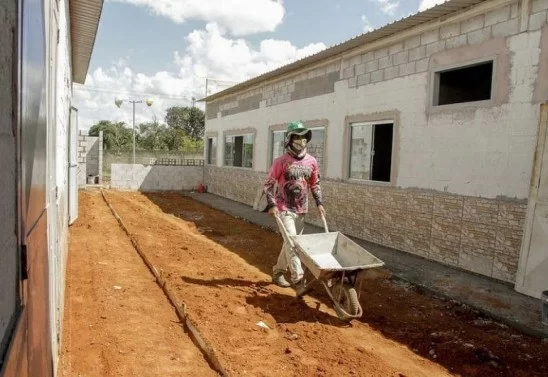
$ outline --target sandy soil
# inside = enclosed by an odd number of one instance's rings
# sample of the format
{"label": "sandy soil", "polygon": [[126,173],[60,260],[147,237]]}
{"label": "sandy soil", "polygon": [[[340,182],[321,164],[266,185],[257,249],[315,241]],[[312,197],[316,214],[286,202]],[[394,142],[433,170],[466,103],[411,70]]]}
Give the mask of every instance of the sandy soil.
{"label": "sandy soil", "polygon": [[[167,193],[144,194],[109,191],[107,197],[156,268],[161,271],[178,300],[185,303],[189,314],[228,372],[235,376],[539,376],[548,375],[548,344],[485,318],[457,303],[423,295],[411,286],[390,278],[390,273],[377,274],[362,285],[360,302],[364,310],[363,318],[347,324],[338,320],[322,287],[318,285],[302,300],[296,298],[293,290],[276,287],[270,281],[270,272],[281,246],[281,237],[269,231],[209,208],[179,194]],[[177,375],[208,375],[207,365],[181,328],[160,289],[155,287],[150,275],[115,222],[98,193],[84,191],[81,195],[80,219],[71,230],[71,255],[62,365],[86,372],[96,363],[103,363],[105,372],[84,375],[120,376],[143,375],[171,375],[157,368],[180,368]],[[120,307],[117,295],[140,304],[136,307]],[[103,261],[113,269],[108,275],[112,280],[103,282],[106,268],[98,262]],[[140,363],[147,373],[132,374],[135,369],[129,364]],[[116,280],[129,275],[121,272],[131,268],[130,280]],[[111,287],[116,284],[128,288],[113,292]],[[128,247],[127,257],[121,257],[119,250]],[[259,321],[267,323],[269,330],[256,326]],[[130,357],[119,353],[119,349],[131,350]],[[132,288],[141,280],[148,288]],[[100,358],[103,354],[111,355],[107,363]],[[99,337],[99,343],[89,344]]]}
{"label": "sandy soil", "polygon": [[134,249],[126,234],[121,229],[98,192],[85,192],[80,195],[80,217],[70,230],[70,248],[68,264],[62,349],[58,375],[62,377],[147,376],[217,376],[200,352],[185,333],[173,309]]}

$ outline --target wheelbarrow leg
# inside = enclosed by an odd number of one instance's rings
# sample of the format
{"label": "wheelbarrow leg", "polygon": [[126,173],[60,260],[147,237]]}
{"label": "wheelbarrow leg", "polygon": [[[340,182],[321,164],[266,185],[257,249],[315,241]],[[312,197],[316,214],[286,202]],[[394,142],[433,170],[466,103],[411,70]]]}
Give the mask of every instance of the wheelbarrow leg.
{"label": "wheelbarrow leg", "polygon": [[297,284],[295,287],[295,293],[297,297],[298,298],[302,298],[310,289],[314,283],[314,280],[307,282],[305,278],[301,278],[303,279],[299,282]]}
{"label": "wheelbarrow leg", "polygon": [[296,292],[296,297],[298,298],[302,298],[311,288],[315,281],[315,279],[310,281],[311,282],[307,282],[303,276],[304,284],[301,286],[297,285],[295,288]]}

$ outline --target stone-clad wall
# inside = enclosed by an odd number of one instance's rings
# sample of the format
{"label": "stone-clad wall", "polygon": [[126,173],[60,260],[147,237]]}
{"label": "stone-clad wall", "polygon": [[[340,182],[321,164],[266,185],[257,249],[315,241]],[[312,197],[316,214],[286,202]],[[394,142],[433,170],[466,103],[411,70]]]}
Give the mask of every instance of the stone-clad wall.
{"label": "stone-clad wall", "polygon": [[[411,253],[446,264],[510,282],[515,280],[527,206],[524,201],[476,198],[427,190],[394,188],[352,184],[330,181],[325,181],[322,186],[324,194],[324,200],[333,228],[345,233],[376,243]],[[310,219],[320,226],[319,219]]]}
{"label": "stone-clad wall", "polygon": [[[449,194],[429,190],[392,188],[325,180],[322,184],[324,203],[327,210],[329,227],[349,235],[440,262],[508,282],[514,282],[516,274],[526,212],[527,202],[497,199],[486,199]],[[238,168],[229,169],[206,166],[205,181],[210,192],[248,205],[252,205],[267,173]],[[321,226],[311,200],[308,222]]]}
{"label": "stone-clad wall", "polygon": [[250,169],[232,167],[230,168],[222,168],[210,166],[204,166],[204,181],[207,185],[208,192],[236,201],[252,206],[254,203],[257,193],[257,191],[261,189],[263,182],[266,177],[266,173],[254,171]]}

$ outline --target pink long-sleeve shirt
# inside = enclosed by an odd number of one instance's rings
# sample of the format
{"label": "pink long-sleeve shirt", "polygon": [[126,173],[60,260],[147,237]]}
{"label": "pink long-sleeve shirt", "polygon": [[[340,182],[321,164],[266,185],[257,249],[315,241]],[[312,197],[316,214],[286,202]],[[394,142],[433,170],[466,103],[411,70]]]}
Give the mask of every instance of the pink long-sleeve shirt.
{"label": "pink long-sleeve shirt", "polygon": [[[269,206],[277,206],[280,211],[291,211],[299,214],[308,213],[308,190],[310,190],[317,206],[322,204],[319,169],[318,164],[315,158],[307,153],[302,159],[298,159],[287,153],[286,153],[275,159],[270,169],[269,174],[264,184],[264,190]],[[274,188],[278,182],[277,190]]]}

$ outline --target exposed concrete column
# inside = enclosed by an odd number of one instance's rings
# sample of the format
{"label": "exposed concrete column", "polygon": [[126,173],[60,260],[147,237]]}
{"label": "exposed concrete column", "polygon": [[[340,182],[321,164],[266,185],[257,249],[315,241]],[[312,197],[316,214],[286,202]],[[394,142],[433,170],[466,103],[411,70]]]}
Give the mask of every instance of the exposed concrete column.
{"label": "exposed concrete column", "polygon": [[524,32],[528,29],[529,21],[529,16],[531,12],[531,0],[523,0],[521,1],[520,22],[520,32]]}
{"label": "exposed concrete column", "polygon": [[99,150],[98,151],[98,168],[99,184],[102,184],[103,172],[103,131],[100,131],[99,133],[98,146]]}

